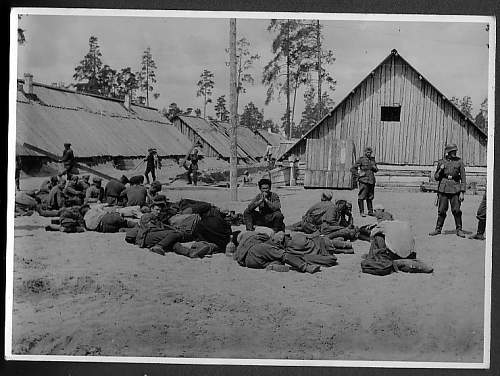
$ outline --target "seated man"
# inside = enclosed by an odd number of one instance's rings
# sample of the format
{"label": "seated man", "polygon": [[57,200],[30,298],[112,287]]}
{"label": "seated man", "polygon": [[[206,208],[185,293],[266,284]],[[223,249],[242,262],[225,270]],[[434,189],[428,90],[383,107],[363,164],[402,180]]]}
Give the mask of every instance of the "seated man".
{"label": "seated man", "polygon": [[144,180],[144,176],[135,176],[130,179],[130,186],[121,192],[120,197],[126,197],[127,203],[126,201],[126,206],[138,206],[142,207],[142,206],[146,205],[147,189],[141,184]]}
{"label": "seated man", "polygon": [[48,205],[47,210],[59,210],[66,206],[66,197],[63,191],[65,187],[66,183],[65,178],[60,178],[59,183],[52,188],[49,193],[48,200]]}
{"label": "seated man", "polygon": [[57,176],[53,176],[43,182],[42,183],[36,195],[37,200],[45,210],[48,206],[48,200],[49,194],[52,188],[58,184],[58,180],[59,180]]}
{"label": "seated man", "polygon": [[253,231],[255,225],[272,228],[275,232],[284,231],[285,227],[284,222],[284,217],[281,211],[281,206],[279,196],[275,193],[271,191],[271,180],[263,178],[258,183],[260,193],[252,200],[243,214],[245,224],[247,231]]}
{"label": "seated man", "polygon": [[83,175],[79,180],[77,188],[82,191],[84,194],[85,195],[87,190],[90,186],[89,179],[90,181],[90,175]]}
{"label": "seated man", "polygon": [[315,204],[307,210],[303,216],[301,221],[296,223],[290,227],[292,231],[299,231],[307,233],[312,233],[319,230],[322,222],[322,218],[326,211],[329,207],[335,205],[331,202],[332,198],[332,192],[323,192],[321,195],[321,201]]}
{"label": "seated man", "polygon": [[356,240],[359,232],[352,224],[352,221],[346,219],[346,215],[349,219],[349,212],[350,214],[349,207],[347,200],[337,200],[334,205],[328,208],[322,218],[322,223],[320,229],[321,234],[327,236],[331,239],[342,238],[345,240]]}
{"label": "seated man", "polygon": [[399,271],[427,273],[432,273],[433,269],[416,259],[415,242],[409,223],[401,221],[381,221],[371,232],[371,246],[369,252],[361,262],[362,272],[377,275],[386,275],[395,271]]}
{"label": "seated man", "polygon": [[102,183],[102,179],[94,176],[92,180],[92,185],[87,189],[84,202],[85,204],[96,203],[100,203],[104,201],[104,190],[101,185]]}
{"label": "seated man", "polygon": [[251,231],[240,233],[237,237],[236,251],[233,256],[239,265],[250,268],[261,269],[267,268],[278,271],[288,271],[290,268],[273,268],[274,264],[282,267],[285,263],[300,272],[315,273],[320,271],[320,266],[306,261],[303,255],[296,254],[287,251],[281,247],[269,241],[270,239],[268,235]]}
{"label": "seated man", "polygon": [[83,191],[78,189],[78,179],[79,179],[77,175],[73,175],[67,185],[63,191],[66,197],[66,206],[78,206],[82,205],[84,196]]}
{"label": "seated man", "polygon": [[152,182],[150,187],[148,191],[147,192],[147,204],[149,205],[153,202],[153,198],[161,192],[162,188],[162,186],[160,182],[156,180]]}
{"label": "seated man", "polygon": [[119,180],[110,180],[106,185],[104,190],[104,194],[106,202],[111,205],[120,205],[120,206],[124,204],[125,198],[121,196],[122,193],[126,188],[125,184],[129,183],[129,179],[123,174]]}

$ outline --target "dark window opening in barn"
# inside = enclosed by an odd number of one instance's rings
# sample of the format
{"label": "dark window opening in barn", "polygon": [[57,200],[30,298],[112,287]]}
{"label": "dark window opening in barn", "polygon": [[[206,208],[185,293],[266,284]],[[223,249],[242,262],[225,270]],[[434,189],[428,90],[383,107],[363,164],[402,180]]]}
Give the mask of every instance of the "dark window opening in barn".
{"label": "dark window opening in barn", "polygon": [[401,108],[401,106],[382,106],[381,109],[381,121],[394,122],[400,122]]}

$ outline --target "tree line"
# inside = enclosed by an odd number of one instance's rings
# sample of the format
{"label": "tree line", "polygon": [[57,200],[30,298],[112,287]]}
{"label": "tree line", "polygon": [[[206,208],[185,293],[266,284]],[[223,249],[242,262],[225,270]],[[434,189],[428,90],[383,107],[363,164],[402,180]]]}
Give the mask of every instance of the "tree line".
{"label": "tree line", "polygon": [[[336,87],[336,80],[332,77],[327,68],[335,62],[333,51],[323,47],[323,26],[319,20],[283,20],[271,19],[266,30],[273,35],[271,47],[273,58],[264,66],[261,82],[266,88],[265,105],[277,100],[285,99],[286,106],[280,122],[276,123],[270,119],[264,120],[264,110],[259,108],[252,102],[247,103],[238,117],[238,123],[253,130],[264,129],[285,133],[289,137],[296,138],[302,136],[336,105],[330,97]],[[160,94],[155,92],[156,76],[157,67],[149,46],[144,51],[139,62],[140,70],[134,71],[129,67],[114,69],[108,65],[104,64],[97,37],[91,36],[89,40],[89,50],[76,67],[73,77],[77,91],[93,93],[109,97],[123,99],[126,94],[130,94],[132,102],[149,105],[150,93],[156,100]],[[220,94],[213,103],[215,80],[214,73],[204,67],[196,84],[196,97],[201,99],[201,108],[192,106],[182,109],[174,102],[160,111],[169,120],[178,115],[192,115],[225,122],[229,121],[229,113],[225,94]],[[255,80],[251,72],[255,62],[260,59],[259,54],[252,52],[250,42],[244,37],[237,41],[237,109],[240,97]],[[477,115],[472,116],[472,102],[470,96],[465,96],[461,99],[452,96],[451,101],[483,130],[487,130],[487,99],[484,100]],[[303,91],[304,110],[297,121],[297,93]],[[25,43],[24,30],[18,29],[18,40],[20,44]],[[207,107],[211,103],[216,116],[207,115]]]}
{"label": "tree line", "polygon": [[138,71],[134,71],[131,67],[127,67],[115,69],[104,63],[98,42],[98,38],[94,36],[90,36],[89,41],[89,50],[74,70],[73,78],[75,82],[76,91],[91,93],[113,98],[122,99],[128,94],[131,98],[132,102],[149,105],[150,93],[156,100],[161,94],[154,92],[154,84],[157,82],[156,77],[156,71],[157,67],[152,55],[151,48],[147,47],[144,51],[140,59]]}

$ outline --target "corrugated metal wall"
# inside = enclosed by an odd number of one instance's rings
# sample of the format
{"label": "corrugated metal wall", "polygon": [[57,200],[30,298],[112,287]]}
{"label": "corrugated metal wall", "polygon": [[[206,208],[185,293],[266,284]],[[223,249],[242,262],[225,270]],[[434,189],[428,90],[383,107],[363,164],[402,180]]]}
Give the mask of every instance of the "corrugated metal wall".
{"label": "corrugated metal wall", "polygon": [[[358,157],[365,146],[372,146],[378,163],[402,165],[432,165],[434,161],[442,159],[445,143],[456,143],[459,149],[458,154],[469,166],[486,166],[486,139],[476,127],[470,122],[426,80],[398,55],[392,54],[378,67],[326,118],[306,137],[316,139],[328,136],[338,139],[352,138],[355,142]],[[400,122],[391,122],[381,121],[381,106],[401,106]],[[306,139],[302,139],[291,152],[305,160]]]}

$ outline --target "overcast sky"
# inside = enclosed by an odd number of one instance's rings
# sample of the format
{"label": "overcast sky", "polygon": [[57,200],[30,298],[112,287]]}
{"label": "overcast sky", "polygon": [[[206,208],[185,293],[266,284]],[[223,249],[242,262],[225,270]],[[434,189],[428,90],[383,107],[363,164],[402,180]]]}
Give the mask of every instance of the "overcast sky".
{"label": "overcast sky", "polygon": [[[88,51],[88,41],[91,34],[98,38],[103,62],[118,70],[128,66],[138,71],[141,54],[149,45],[158,68],[156,90],[160,95],[159,100],[150,100],[150,105],[160,109],[175,101],[181,107],[203,108],[201,98],[196,97],[196,84],[203,69],[208,69],[215,74],[214,102],[217,97],[228,92],[229,70],[225,64],[229,37],[228,19],[154,18],[95,16],[68,16],[24,15],[20,21],[20,27],[25,29],[26,44],[18,48],[18,78],[25,72],[33,73],[35,81],[48,84],[61,81],[71,84],[75,67]],[[337,82],[336,90],[330,95],[337,103],[395,48],[411,64],[425,77],[448,97],[472,96],[474,116],[478,111],[480,103],[487,97],[488,67],[488,34],[485,23],[407,22],[356,21],[324,20],[324,46],[334,52],[336,60],[328,69]],[[246,37],[251,44],[251,50],[262,55],[251,72],[256,84],[240,97],[240,114],[244,105],[251,101],[264,111],[264,116],[278,122],[285,110],[285,97],[264,107],[266,89],[261,83],[263,67],[271,58],[271,45],[274,35],[266,30],[270,20],[237,19],[238,38]],[[304,99],[299,95],[294,121],[299,122]],[[207,115],[216,116],[212,105],[208,105]]]}

